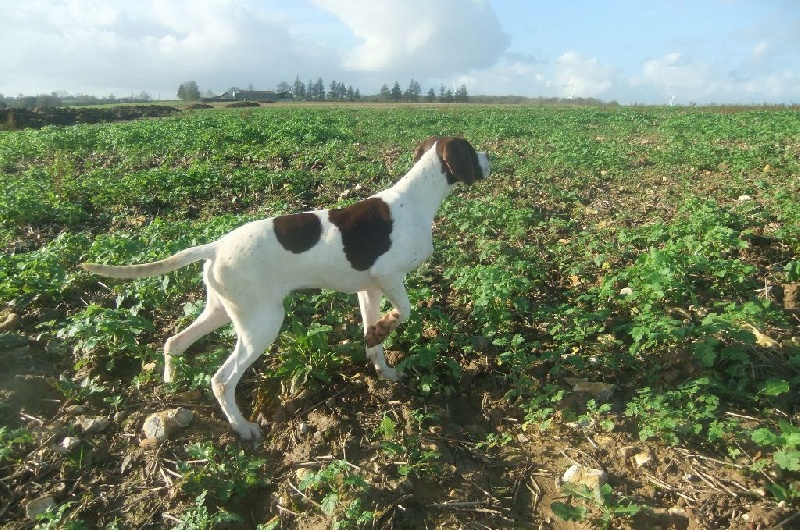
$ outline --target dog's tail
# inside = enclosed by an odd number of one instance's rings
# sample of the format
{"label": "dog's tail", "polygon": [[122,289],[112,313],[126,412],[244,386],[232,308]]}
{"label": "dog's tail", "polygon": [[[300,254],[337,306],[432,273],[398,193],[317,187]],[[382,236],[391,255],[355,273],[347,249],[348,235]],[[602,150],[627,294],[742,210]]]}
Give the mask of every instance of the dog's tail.
{"label": "dog's tail", "polygon": [[141,278],[163,274],[204,259],[214,259],[216,252],[216,243],[211,243],[185,249],[168,258],[154,262],[135,265],[117,266],[89,263],[81,263],[81,267],[90,272],[109,277],[127,279]]}

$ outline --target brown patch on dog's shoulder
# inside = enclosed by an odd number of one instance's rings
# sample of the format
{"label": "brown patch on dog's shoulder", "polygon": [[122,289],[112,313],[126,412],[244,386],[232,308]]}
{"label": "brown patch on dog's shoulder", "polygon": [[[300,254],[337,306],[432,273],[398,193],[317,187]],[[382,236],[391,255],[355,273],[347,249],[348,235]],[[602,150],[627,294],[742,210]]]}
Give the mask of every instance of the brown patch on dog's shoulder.
{"label": "brown patch on dog's shoulder", "polygon": [[307,212],[303,213],[274,217],[273,221],[273,225],[276,236],[279,242],[285,249],[297,254],[302,253],[312,248],[320,239],[322,230],[320,217],[312,213]]}
{"label": "brown patch on dog's shoulder", "polygon": [[388,251],[391,246],[391,241],[390,237],[393,223],[388,205],[381,198],[371,197],[343,209],[330,209],[329,214],[329,219],[341,232],[345,256],[355,270],[364,271],[369,269],[381,255]]}

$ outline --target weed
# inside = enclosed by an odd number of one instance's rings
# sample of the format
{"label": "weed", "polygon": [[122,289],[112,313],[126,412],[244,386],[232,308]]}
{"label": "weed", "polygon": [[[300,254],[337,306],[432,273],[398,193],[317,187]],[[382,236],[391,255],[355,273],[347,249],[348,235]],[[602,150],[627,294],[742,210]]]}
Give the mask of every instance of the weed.
{"label": "weed", "polygon": [[364,509],[362,500],[357,495],[369,491],[369,485],[359,473],[354,473],[352,465],[343,460],[335,460],[314,472],[310,471],[305,474],[298,485],[299,490],[318,492],[322,497],[319,508],[327,516],[335,519],[334,528],[348,528],[352,526],[363,526],[373,521],[374,512]]}
{"label": "weed", "polygon": [[180,515],[175,526],[171,527],[176,530],[211,530],[218,527],[221,523],[230,523],[243,522],[242,518],[236,514],[228,512],[222,509],[212,514],[206,504],[207,491],[202,491],[195,499],[195,503],[185,508]]}
{"label": "weed", "polygon": [[[408,434],[402,429],[397,429],[397,422],[385,414],[375,433],[375,437],[380,440],[380,446],[384,453],[398,466],[397,471],[399,475],[406,477],[422,478],[436,476],[440,468],[441,454],[436,448],[423,443],[419,432]],[[417,427],[421,425],[423,417],[417,415]]]}
{"label": "weed", "polygon": [[599,509],[600,513],[598,517],[593,518],[594,527],[603,529],[612,528],[621,519],[630,518],[646,508],[637,504],[635,504],[624,497],[617,498],[614,494],[611,485],[606,483],[600,487],[598,491],[593,491],[585,486],[577,487],[567,484],[561,487],[567,495],[583,501],[583,503],[575,506],[558,501],[554,501],[550,506],[555,515],[565,521],[585,522],[589,517],[590,509],[586,503]]}
{"label": "weed", "polygon": [[183,489],[189,493],[194,493],[211,491],[221,502],[225,502],[232,498],[239,498],[245,495],[251,488],[262,487],[270,483],[265,468],[266,460],[262,458],[253,458],[242,450],[229,447],[219,451],[211,442],[190,444],[186,449],[187,453],[193,460],[179,463],[178,470],[182,474],[181,484]]}
{"label": "weed", "polygon": [[36,516],[37,523],[35,527],[36,530],[87,530],[91,527],[83,521],[70,519],[68,512],[75,503],[67,502]]}
{"label": "weed", "polygon": [[11,429],[6,426],[0,426],[0,463],[5,463],[6,460],[13,461],[20,450],[25,446],[33,441],[32,435],[26,429]]}

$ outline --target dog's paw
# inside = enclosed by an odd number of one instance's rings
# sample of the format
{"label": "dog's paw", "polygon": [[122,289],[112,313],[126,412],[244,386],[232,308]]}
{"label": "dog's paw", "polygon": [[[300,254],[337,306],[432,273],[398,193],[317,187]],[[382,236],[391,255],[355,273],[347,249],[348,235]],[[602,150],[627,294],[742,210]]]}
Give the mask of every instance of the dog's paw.
{"label": "dog's paw", "polygon": [[263,439],[263,434],[259,424],[246,421],[241,424],[232,426],[235,432],[238,434],[242,441],[257,441]]}
{"label": "dog's paw", "polygon": [[403,377],[403,372],[395,368],[386,366],[388,367],[378,370],[378,375],[381,379],[385,379],[396,383],[400,381]]}
{"label": "dog's paw", "polygon": [[397,327],[400,316],[399,312],[395,310],[385,314],[384,316],[373,325],[369,326],[365,334],[365,340],[366,346],[370,348],[382,343],[395,328]]}

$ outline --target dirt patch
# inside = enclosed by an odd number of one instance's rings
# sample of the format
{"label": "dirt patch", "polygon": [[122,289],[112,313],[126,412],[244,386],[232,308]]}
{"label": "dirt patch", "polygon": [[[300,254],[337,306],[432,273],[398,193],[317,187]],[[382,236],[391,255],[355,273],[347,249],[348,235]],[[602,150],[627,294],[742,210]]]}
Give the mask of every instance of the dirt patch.
{"label": "dirt patch", "polygon": [[[658,528],[680,530],[713,528],[748,529],[773,527],[793,515],[764,496],[764,485],[750,474],[746,465],[719,461],[691,451],[651,442],[643,443],[625,431],[599,432],[558,420],[545,431],[525,424],[522,412],[506,398],[513,389],[488,356],[468,366],[459,380],[450,381],[450,392],[423,397],[406,382],[397,385],[376,379],[366,366],[351,366],[328,382],[291,396],[257,372],[251,370],[239,386],[238,395],[245,411],[262,420],[266,439],[255,447],[239,442],[229,430],[209,392],[167,392],[156,380],[128,389],[125,409],[115,411],[103,402],[104,392],[77,403],[55,390],[59,370],[40,345],[19,338],[7,343],[0,360],[9,369],[2,376],[4,422],[24,426],[37,434],[36,445],[13,466],[3,465],[1,522],[3,528],[32,528],[24,509],[33,500],[51,495],[59,505],[69,502],[75,518],[102,528],[121,516],[126,528],[165,528],[192,503],[187,493],[186,447],[193,443],[212,443],[214,447],[265,460],[268,485],[251,488],[221,504],[246,520],[225,528],[252,528],[271,519],[287,529],[331,528],[333,519],[322,511],[322,492],[300,488],[304,478],[346,461],[342,475],[358,475],[369,487],[340,500],[341,507],[357,497],[364,509],[375,513],[370,528],[594,528],[608,511],[592,501],[568,499],[558,482],[562,474],[574,463],[605,470],[613,493],[613,506],[643,506],[636,516],[610,518],[615,528]],[[148,412],[176,406],[190,407],[195,413],[194,421],[178,438],[147,450],[139,447],[141,423]],[[587,522],[579,524],[555,517],[551,504],[558,502],[587,507]],[[99,433],[80,432],[75,426],[77,415],[110,418],[111,426]],[[66,435],[81,437],[81,451],[65,453],[57,447]],[[107,380],[108,396],[122,391]],[[338,508],[334,516],[343,517],[344,508]],[[636,459],[643,452],[650,458]]]}
{"label": "dirt patch", "polygon": [[30,128],[39,129],[47,125],[57,125],[66,126],[84,123],[90,124],[103,122],[126,121],[142,118],[165,117],[181,111],[177,108],[169,106],[149,105],[139,106],[120,106],[107,108],[89,107],[39,108],[33,110],[19,109],[0,109],[0,129],[13,130]]}

